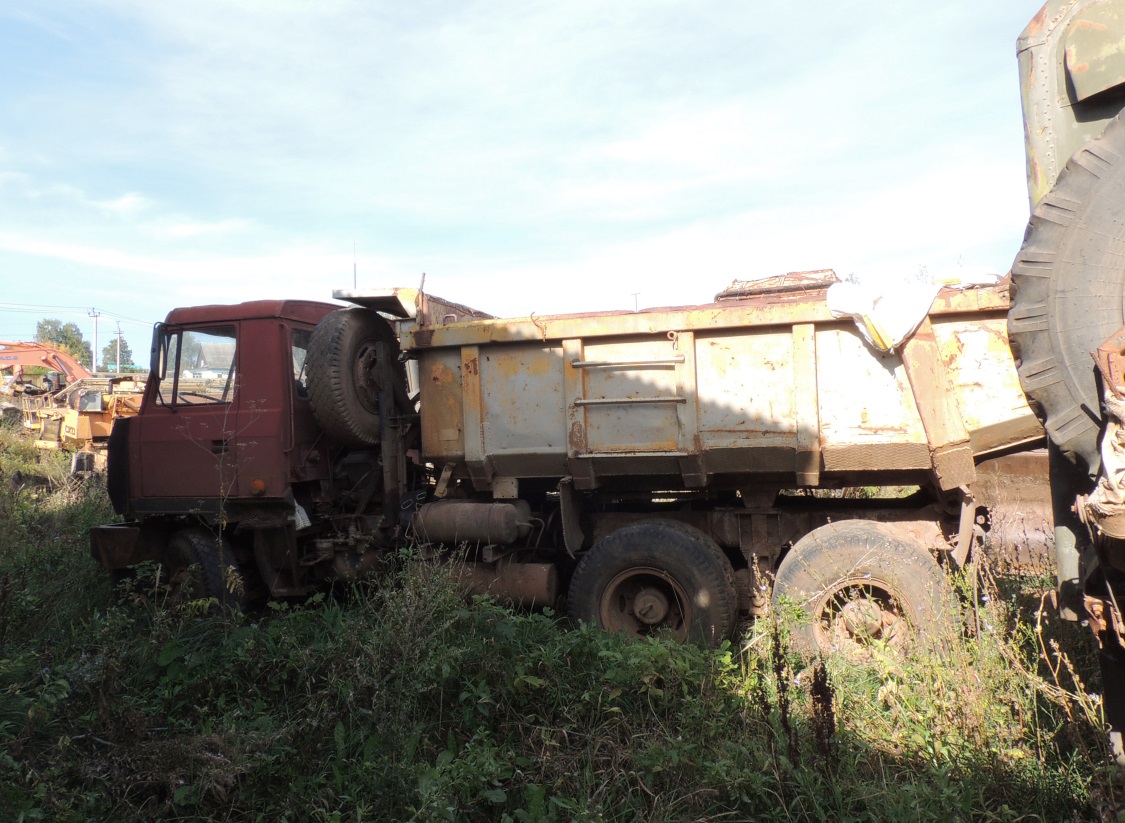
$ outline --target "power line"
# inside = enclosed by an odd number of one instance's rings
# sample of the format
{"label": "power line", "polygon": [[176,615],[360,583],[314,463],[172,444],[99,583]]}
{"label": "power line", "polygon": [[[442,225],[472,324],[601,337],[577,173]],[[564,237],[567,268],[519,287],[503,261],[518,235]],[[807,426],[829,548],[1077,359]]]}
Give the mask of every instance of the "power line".
{"label": "power line", "polygon": [[[0,312],[31,314],[56,313],[79,313],[88,315],[89,307],[78,307],[25,304],[0,304]],[[119,314],[115,312],[104,310],[98,310],[105,316],[128,323],[151,327],[155,321],[139,319]]]}

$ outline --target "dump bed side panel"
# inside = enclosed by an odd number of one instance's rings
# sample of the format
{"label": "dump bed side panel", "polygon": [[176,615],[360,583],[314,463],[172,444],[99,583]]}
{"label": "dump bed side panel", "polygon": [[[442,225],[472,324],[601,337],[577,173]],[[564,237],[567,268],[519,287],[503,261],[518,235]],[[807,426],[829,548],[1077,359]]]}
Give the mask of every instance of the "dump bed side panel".
{"label": "dump bed side panel", "polygon": [[909,373],[900,353],[880,353],[866,343],[850,320],[832,319],[820,294],[751,314],[738,303],[639,315],[632,313],[457,324],[411,336],[420,365],[425,455],[439,465],[452,463],[482,491],[497,477],[546,478],[573,476],[579,488],[592,488],[608,478],[625,476],[678,477],[686,488],[707,486],[720,476],[728,483],[764,481],[809,487],[879,472],[918,473],[923,481],[936,464],[935,449],[963,448],[964,458],[951,480],[947,466],[944,479],[953,486],[972,479],[972,455],[1040,438],[1041,431],[1019,389],[1005,334],[1005,301],[947,296],[935,303],[920,350],[928,371]]}

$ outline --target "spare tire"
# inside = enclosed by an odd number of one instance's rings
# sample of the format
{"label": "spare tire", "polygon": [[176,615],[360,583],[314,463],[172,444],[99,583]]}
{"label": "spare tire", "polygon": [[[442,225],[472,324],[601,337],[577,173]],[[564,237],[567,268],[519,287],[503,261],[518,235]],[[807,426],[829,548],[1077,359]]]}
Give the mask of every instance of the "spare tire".
{"label": "spare tire", "polygon": [[1012,269],[1011,304],[1008,321],[1009,336],[1021,384],[1060,453],[1082,470],[1095,475],[1099,465],[1100,400],[1091,353],[1125,321],[1125,126],[1119,114],[1098,137],[1084,146],[1069,161],[1049,194],[1036,206]]}
{"label": "spare tire", "polygon": [[405,387],[405,371],[398,359],[399,351],[396,338],[388,321],[371,311],[359,308],[348,308],[333,312],[320,320],[311,337],[307,356],[308,396],[316,419],[331,439],[340,445],[361,447],[378,444],[380,437],[380,396],[382,389],[394,392],[394,387],[381,385],[382,364],[380,352],[391,360],[391,374]]}

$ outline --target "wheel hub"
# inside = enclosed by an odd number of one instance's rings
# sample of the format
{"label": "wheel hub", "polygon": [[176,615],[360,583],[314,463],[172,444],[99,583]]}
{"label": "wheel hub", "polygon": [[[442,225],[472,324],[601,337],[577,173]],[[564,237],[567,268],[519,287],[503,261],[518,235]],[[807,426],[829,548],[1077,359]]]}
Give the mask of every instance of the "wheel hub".
{"label": "wheel hub", "polygon": [[379,413],[379,387],[377,373],[378,360],[376,350],[373,345],[366,345],[361,350],[355,364],[354,381],[358,398],[363,406],[373,413]]}
{"label": "wheel hub", "polygon": [[866,599],[851,601],[845,604],[841,610],[841,619],[844,626],[851,635],[858,638],[869,638],[878,637],[884,625],[885,611],[876,601]]}
{"label": "wheel hub", "polygon": [[622,571],[610,581],[599,600],[599,617],[601,625],[610,631],[622,631],[636,635],[648,635],[664,629],[681,641],[685,640],[692,618],[691,603],[682,585],[662,570],[638,565]]}
{"label": "wheel hub", "polygon": [[667,617],[670,605],[667,596],[662,592],[653,588],[646,588],[638,592],[634,600],[633,609],[634,613],[639,620],[648,625],[657,625],[663,622]]}
{"label": "wheel hub", "polygon": [[872,579],[861,586],[851,585],[846,581],[829,591],[818,608],[820,631],[832,646],[841,643],[854,652],[858,652],[873,643],[881,643],[891,647],[899,647],[910,642],[911,630],[893,591]]}

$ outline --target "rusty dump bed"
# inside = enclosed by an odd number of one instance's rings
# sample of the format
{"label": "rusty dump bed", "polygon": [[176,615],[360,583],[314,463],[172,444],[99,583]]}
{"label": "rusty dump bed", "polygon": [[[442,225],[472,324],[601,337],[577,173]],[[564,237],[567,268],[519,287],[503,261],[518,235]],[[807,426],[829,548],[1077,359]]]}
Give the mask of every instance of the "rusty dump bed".
{"label": "rusty dump bed", "polygon": [[451,465],[480,491],[510,489],[515,479],[573,477],[576,487],[591,489],[620,476],[676,479],[688,488],[722,484],[740,487],[762,483],[809,487],[934,480],[941,490],[966,485],[975,479],[975,458],[1042,438],[1042,431],[1019,386],[1006,335],[1007,285],[941,291],[918,330],[896,353],[881,353],[864,341],[852,320],[830,315],[825,286],[814,283],[795,290],[791,281],[765,291],[743,290],[730,299],[698,306],[512,319],[474,319],[466,308],[421,296],[417,291],[339,292],[334,296],[397,316],[402,349],[418,361],[424,455],[437,466]]}

